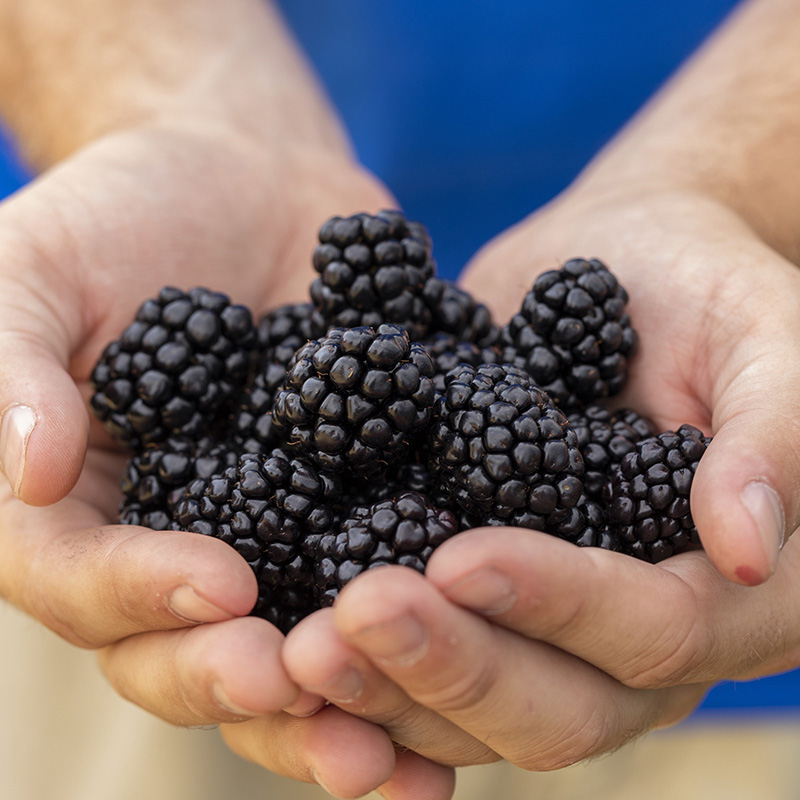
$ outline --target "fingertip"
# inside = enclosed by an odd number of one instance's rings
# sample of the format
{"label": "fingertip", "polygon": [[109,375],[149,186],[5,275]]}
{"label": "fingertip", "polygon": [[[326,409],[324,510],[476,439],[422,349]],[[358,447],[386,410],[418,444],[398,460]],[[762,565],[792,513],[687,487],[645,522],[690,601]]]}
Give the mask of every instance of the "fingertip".
{"label": "fingertip", "polygon": [[455,792],[456,774],[454,769],[434,762],[410,750],[398,750],[396,757],[395,772],[387,783],[378,788],[377,793],[386,800],[418,800],[423,797],[427,800],[450,800]]}
{"label": "fingertip", "polygon": [[51,367],[40,379],[46,386],[46,391],[36,394],[32,389],[11,393],[26,399],[9,403],[0,412],[0,466],[16,497],[29,505],[40,506],[50,505],[66,496],[78,480],[83,466],[88,438],[89,420],[81,397],[75,385],[66,373]]}

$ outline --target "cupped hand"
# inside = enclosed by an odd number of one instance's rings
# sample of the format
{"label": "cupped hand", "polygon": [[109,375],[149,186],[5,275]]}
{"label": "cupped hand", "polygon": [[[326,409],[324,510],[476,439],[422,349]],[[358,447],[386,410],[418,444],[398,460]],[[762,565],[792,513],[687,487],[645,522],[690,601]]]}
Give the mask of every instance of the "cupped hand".
{"label": "cupped hand", "polygon": [[[306,718],[322,701],[299,690],[282,668],[279,651],[284,637],[264,620],[247,617],[258,592],[248,565],[227,544],[205,537],[114,524],[125,457],[87,413],[88,377],[101,349],[126,327],[140,304],[164,286],[207,286],[251,307],[253,313],[307,297],[316,229],[330,215],[391,206],[390,194],[374,179],[336,151],[298,147],[279,154],[229,130],[209,124],[154,126],[114,134],[94,142],[40,177],[0,207],[0,449],[6,481],[0,488],[0,594],[77,646],[99,649],[107,679],[126,698],[178,726],[232,723],[254,717],[280,734],[280,748],[264,740],[258,729],[235,726],[229,736],[237,751],[288,776],[325,782],[340,796],[355,796],[383,784],[391,797],[419,774],[443,785],[440,796],[447,796],[451,773],[412,756],[396,758],[391,742],[378,727],[345,715]],[[328,736],[332,728],[361,755],[347,770],[332,752]]]}
{"label": "cupped hand", "polygon": [[[627,194],[593,196],[576,189],[488,245],[474,260],[465,284],[503,320],[513,314],[538,273],[575,256],[602,258],[630,291],[630,313],[642,340],[625,393],[614,401],[652,417],[663,431],[690,422],[715,437],[698,470],[692,492],[692,509],[705,550],[685,553],[653,566],[620,554],[580,548],[537,532],[494,528],[459,534],[436,551],[424,578],[404,569],[380,569],[359,577],[343,591],[333,610],[312,616],[289,635],[283,655],[289,674],[299,685],[364,718],[382,724],[395,740],[446,764],[474,763],[502,757],[529,769],[552,769],[609,750],[655,727],[674,724],[693,710],[714,681],[765,675],[800,665],[800,628],[794,623],[796,543],[790,539],[779,561],[779,549],[797,524],[800,433],[792,419],[800,372],[798,367],[800,271],[757,238],[746,223],[715,201],[694,193],[649,189]],[[305,657],[316,642],[314,662]]]}

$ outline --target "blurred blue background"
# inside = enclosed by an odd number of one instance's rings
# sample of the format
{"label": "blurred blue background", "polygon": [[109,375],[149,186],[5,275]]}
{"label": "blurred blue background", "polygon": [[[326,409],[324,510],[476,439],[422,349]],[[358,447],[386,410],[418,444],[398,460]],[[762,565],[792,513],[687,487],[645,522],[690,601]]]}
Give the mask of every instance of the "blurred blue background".
{"label": "blurred blue background", "polygon": [[[372,0],[342,0],[325,4],[312,0],[282,0],[283,10],[345,121],[362,161],[387,183],[408,215],[425,223],[431,232],[441,275],[454,278],[479,246],[557,194],[736,4],[731,0],[673,0],[669,3],[627,0],[599,4],[596,0],[506,2],[405,0],[401,3],[376,3]],[[800,709],[800,672],[744,683],[727,683],[713,689],[695,717],[734,713],[775,713]],[[10,140],[0,132],[0,198],[23,186],[29,176],[14,154]]]}

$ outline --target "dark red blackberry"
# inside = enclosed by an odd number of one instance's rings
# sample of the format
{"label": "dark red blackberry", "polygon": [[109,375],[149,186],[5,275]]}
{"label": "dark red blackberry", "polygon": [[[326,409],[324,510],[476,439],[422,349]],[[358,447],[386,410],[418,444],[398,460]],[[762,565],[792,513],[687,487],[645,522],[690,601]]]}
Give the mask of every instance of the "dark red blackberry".
{"label": "dark red blackberry", "polygon": [[415,441],[423,435],[429,425],[435,393],[432,381],[433,364],[423,345],[410,342],[407,331],[401,327],[389,324],[374,328],[331,329],[325,338],[310,342],[298,351],[289,368],[284,385],[277,393],[273,409],[273,419],[289,448],[308,457],[319,466],[371,478],[379,477],[392,464],[401,460]]}
{"label": "dark red blackberry", "polygon": [[[503,338],[525,356],[537,350],[536,361],[549,362],[554,356],[557,360],[556,374],[561,377],[580,403],[587,404],[619,392],[627,379],[628,360],[637,350],[638,337],[625,310],[628,299],[628,294],[602,261],[576,258],[568,261],[559,269],[541,273],[524,299],[520,312],[505,327]],[[530,325],[531,333],[523,332]]]}
{"label": "dark red blackberry", "polygon": [[569,414],[569,421],[576,433],[579,448],[584,462],[583,484],[586,496],[598,502],[603,501],[603,490],[613,467],[619,464],[624,456],[634,451],[637,443],[643,439],[656,435],[657,429],[652,421],[632,410],[627,409],[611,410],[601,405],[593,404],[580,411]]}
{"label": "dark red blackberry", "polygon": [[457,532],[457,520],[450,510],[436,508],[421,493],[407,492],[368,507],[356,507],[342,524],[338,533],[321,537],[317,553],[316,576],[320,605],[326,606],[332,605],[341,589],[351,580],[365,570],[392,564],[410,567],[420,572],[424,571],[431,554],[437,547]]}
{"label": "dark red blackberry", "polygon": [[135,321],[125,329],[121,337],[106,347],[90,376],[94,392],[91,401],[92,410],[112,437],[134,449],[173,436],[197,438],[207,434],[212,423],[223,412],[247,379],[256,335],[250,311],[242,305],[232,305],[226,295],[197,287],[187,293],[167,286],[153,299],[146,301],[138,310]]}
{"label": "dark red blackberry", "polygon": [[340,499],[341,483],[333,474],[318,470],[305,460],[292,458],[279,449],[267,454],[246,454],[241,456],[237,464],[209,478],[191,481],[174,511],[178,529],[216,537],[233,546],[250,565],[259,581],[259,599],[253,613],[268,620],[285,632],[316,607],[313,558],[320,538],[334,533],[334,505]]}
{"label": "dark red blackberry", "polygon": [[163,442],[149,445],[131,457],[121,478],[120,485],[124,496],[119,508],[119,521],[123,524],[141,525],[156,530],[166,530],[172,526],[174,508],[182,497],[184,488],[195,479],[206,479],[237,463],[237,453],[225,443],[206,437],[196,441],[177,437],[172,437]]}
{"label": "dark red blackberry", "polygon": [[433,422],[428,440],[430,466],[442,490],[478,522],[488,519],[507,520],[506,524],[520,524],[521,514],[533,514],[537,518],[534,527],[557,534],[566,512],[576,504],[583,491],[581,480],[583,465],[575,434],[564,415],[526,373],[511,365],[485,365],[478,367],[460,365],[445,377],[445,392],[437,398]]}
{"label": "dark red blackberry", "polygon": [[623,552],[656,563],[699,542],[690,507],[690,491],[696,468],[710,441],[701,431],[691,425],[683,425],[675,432],[669,431],[641,440],[632,452],[623,457],[619,465],[613,469],[605,490],[606,512],[611,531],[619,537]]}
{"label": "dark red blackberry", "polygon": [[434,276],[425,281],[424,300],[431,313],[430,334],[445,333],[453,335],[457,341],[471,342],[482,348],[493,344],[499,339],[499,329],[493,322],[491,313],[485,305],[477,302],[469,292],[450,281]]}
{"label": "dark red blackberry", "polygon": [[435,273],[435,264],[431,256],[431,240],[421,223],[410,222],[399,211],[381,211],[377,215],[359,214],[347,218],[335,217],[327,221],[319,231],[319,244],[313,253],[313,266],[321,276],[313,281],[310,288],[311,298],[316,307],[312,320],[312,331],[316,339],[324,336],[331,327],[349,328],[394,323],[407,329],[412,339],[420,339],[429,328],[431,314],[422,296],[426,281]]}

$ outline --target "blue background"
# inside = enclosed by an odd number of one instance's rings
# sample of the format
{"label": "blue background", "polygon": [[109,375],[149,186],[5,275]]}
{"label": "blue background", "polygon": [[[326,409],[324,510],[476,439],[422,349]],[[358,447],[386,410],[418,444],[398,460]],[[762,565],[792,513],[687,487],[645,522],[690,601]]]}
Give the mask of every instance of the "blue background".
{"label": "blue background", "polygon": [[[346,123],[362,161],[387,183],[408,215],[425,223],[433,236],[440,273],[453,278],[480,245],[557,194],[726,15],[734,0],[616,0],[612,3],[583,0],[508,2],[405,0],[401,3],[348,0],[320,4],[317,0],[283,0],[284,11]],[[713,689],[696,716],[800,708],[800,672],[745,683],[727,683]],[[0,198],[26,183],[28,175],[0,130]]]}

